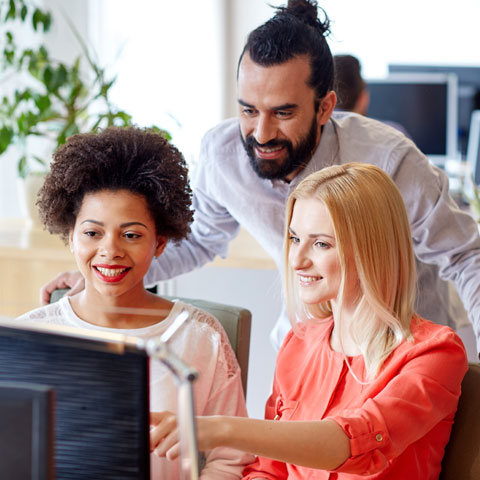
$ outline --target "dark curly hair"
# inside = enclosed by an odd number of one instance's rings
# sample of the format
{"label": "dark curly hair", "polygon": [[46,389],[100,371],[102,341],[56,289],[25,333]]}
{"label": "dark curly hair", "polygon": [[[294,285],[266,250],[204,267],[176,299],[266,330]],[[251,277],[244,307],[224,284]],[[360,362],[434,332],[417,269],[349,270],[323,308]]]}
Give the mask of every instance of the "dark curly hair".
{"label": "dark curly hair", "polygon": [[162,136],[154,131],[132,127],[110,127],[99,133],[76,134],[70,137],[64,145],[60,146],[54,155],[50,171],[40,192],[37,203],[42,221],[50,233],[60,234],[63,239],[67,241],[69,233],[73,228],[85,194],[105,190],[126,190],[144,197],[156,227],[156,233],[178,242],[188,235],[193,217],[193,211],[191,207],[191,191],[188,179],[188,172],[184,158],[180,152]]}
{"label": "dark curly hair", "polygon": [[[317,4],[315,0],[289,0],[287,6],[277,8],[277,13],[269,20],[251,32],[239,60],[238,68],[245,53],[247,53],[254,62],[262,66],[267,67],[284,63],[298,56],[306,55],[310,60],[311,73],[308,84],[315,90],[317,108],[320,100],[334,87],[334,68],[332,55],[326,39],[330,32],[330,21],[325,12]],[[317,16],[318,10],[322,10],[324,18],[323,23]]]}

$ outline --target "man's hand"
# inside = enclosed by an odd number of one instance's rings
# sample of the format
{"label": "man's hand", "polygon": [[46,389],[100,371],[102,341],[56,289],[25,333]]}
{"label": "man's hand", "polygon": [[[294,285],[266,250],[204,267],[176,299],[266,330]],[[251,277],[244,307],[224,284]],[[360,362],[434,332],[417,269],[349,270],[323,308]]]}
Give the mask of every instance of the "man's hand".
{"label": "man's hand", "polygon": [[63,272],[59,274],[53,279],[42,287],[40,291],[40,301],[42,306],[50,303],[50,297],[52,292],[57,289],[68,288],[70,289],[67,295],[73,295],[79,292],[85,288],[84,278],[79,271],[72,271],[68,272]]}

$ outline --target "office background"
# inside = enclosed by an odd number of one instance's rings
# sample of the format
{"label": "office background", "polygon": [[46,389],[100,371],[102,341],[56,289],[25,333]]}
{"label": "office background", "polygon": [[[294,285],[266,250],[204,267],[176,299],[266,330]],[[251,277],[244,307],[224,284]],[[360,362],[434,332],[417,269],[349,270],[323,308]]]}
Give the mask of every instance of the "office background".
{"label": "office background", "polygon": [[[175,142],[193,165],[202,134],[222,119],[236,114],[236,71],[237,61],[248,32],[269,18],[273,10],[265,0],[187,0],[178,3],[165,0],[138,0],[133,3],[128,0],[45,0],[38,2],[60,13],[47,40],[50,49],[62,60],[73,59],[81,50],[61,15],[71,18],[82,36],[88,38],[102,65],[108,66],[111,73],[118,76],[112,99],[122,108],[133,114],[134,119],[139,125],[158,124],[172,132]],[[333,53],[350,53],[360,58],[365,78],[386,76],[388,63],[450,64],[480,66],[478,22],[480,15],[480,3],[476,0],[459,0],[454,3],[444,0],[406,0],[398,5],[390,6],[380,0],[367,0],[363,2],[325,0],[320,2],[332,20],[332,33],[329,43]],[[2,174],[0,178],[0,217],[16,217],[21,215],[17,200],[15,161],[17,153],[13,150],[2,156]],[[3,81],[2,91],[13,87]],[[41,147],[45,150],[38,154],[48,156],[48,148]]]}
{"label": "office background", "polygon": [[[112,100],[130,113],[139,125],[157,124],[171,131],[174,142],[184,153],[191,166],[195,169],[195,158],[202,134],[222,119],[236,114],[235,78],[237,62],[248,32],[269,18],[273,11],[267,3],[282,4],[260,0],[187,0],[180,2],[164,0],[42,0],[46,7],[65,14],[72,19],[81,35],[88,39],[101,64],[109,66],[111,73],[118,76]],[[407,0],[395,5],[379,0],[358,1],[354,0],[319,0],[332,20],[332,35],[329,41],[333,53],[351,53],[360,58],[365,78],[386,75],[388,63],[403,63],[480,65],[479,32],[480,4],[479,0],[458,0],[454,3],[443,0]],[[281,295],[278,274],[274,270],[254,269],[206,268],[178,278],[170,288],[178,295],[203,298],[244,306],[252,310],[253,320],[249,384],[248,408],[251,416],[262,417],[264,403],[269,391],[275,356],[267,337],[280,310]],[[12,150],[1,157],[0,194],[0,218],[21,216],[16,187],[16,152]],[[57,16],[52,33],[47,40],[49,46],[61,60],[73,59],[81,50],[66,22]],[[12,89],[14,85],[3,84],[2,89]],[[42,146],[43,154],[48,156],[48,148]]]}

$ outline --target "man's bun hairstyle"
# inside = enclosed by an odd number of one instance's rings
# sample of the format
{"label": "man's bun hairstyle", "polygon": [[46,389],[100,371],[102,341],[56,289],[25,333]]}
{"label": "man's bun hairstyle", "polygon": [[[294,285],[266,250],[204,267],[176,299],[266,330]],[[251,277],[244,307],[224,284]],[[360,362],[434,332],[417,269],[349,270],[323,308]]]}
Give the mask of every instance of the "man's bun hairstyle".
{"label": "man's bun hairstyle", "polygon": [[[246,52],[254,62],[262,66],[267,67],[284,63],[296,57],[305,56],[309,58],[311,67],[311,75],[308,83],[310,87],[314,89],[318,100],[324,97],[329,91],[333,89],[334,71],[332,55],[326,40],[330,32],[330,21],[324,10],[319,7],[316,1],[298,0],[290,0],[286,7],[278,7],[273,17],[250,33],[239,61],[239,65]],[[324,21],[318,18],[319,9],[323,13]]]}
{"label": "man's bun hairstyle", "polygon": [[[277,14],[283,12],[296,17],[304,23],[318,29],[323,36],[328,36],[330,32],[330,22],[324,10],[319,7],[316,1],[294,0],[290,0],[286,7],[277,7]],[[318,17],[318,10],[322,11],[325,17],[323,23]]]}

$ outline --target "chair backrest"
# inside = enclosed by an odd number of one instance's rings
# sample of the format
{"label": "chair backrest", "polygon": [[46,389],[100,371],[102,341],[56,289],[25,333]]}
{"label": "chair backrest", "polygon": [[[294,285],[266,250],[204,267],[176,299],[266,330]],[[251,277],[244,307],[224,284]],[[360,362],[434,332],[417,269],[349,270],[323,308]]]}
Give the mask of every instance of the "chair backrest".
{"label": "chair backrest", "polygon": [[468,370],[462,382],[462,391],[450,438],[445,450],[445,455],[442,464],[442,469],[439,480],[480,480],[480,364],[470,363]]}
{"label": "chair backrest", "polygon": [[[241,371],[242,384],[245,396],[247,387],[250,342],[251,324],[251,312],[247,309],[240,307],[234,306],[198,299],[185,298],[176,296],[162,296],[170,300],[177,299],[209,313],[215,317],[222,325],[228,337],[233,350],[236,355]],[[61,298],[69,289],[58,289],[53,292],[51,296],[50,302],[53,303]]]}

